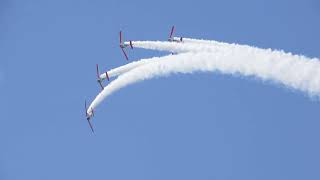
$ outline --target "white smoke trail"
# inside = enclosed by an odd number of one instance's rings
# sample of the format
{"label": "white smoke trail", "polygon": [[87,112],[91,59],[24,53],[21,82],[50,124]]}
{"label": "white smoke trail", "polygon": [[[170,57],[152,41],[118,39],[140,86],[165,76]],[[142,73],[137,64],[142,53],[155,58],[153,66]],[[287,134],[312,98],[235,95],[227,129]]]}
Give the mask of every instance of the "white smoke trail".
{"label": "white smoke trail", "polygon": [[[187,42],[181,42],[183,43],[178,42],[174,42],[152,41],[133,41],[133,46],[136,48],[140,48],[153,50],[164,51],[175,53],[191,52],[206,51],[214,51],[210,45],[212,44],[208,44],[208,46],[200,46],[196,44],[191,44],[194,43],[198,43],[198,41],[193,39],[186,38]],[[108,73],[109,78],[115,77],[120,75],[132,69],[145,64],[149,63],[153,61],[153,57],[148,59],[144,59],[130,63],[120,67],[109,70]],[[106,79],[106,75],[107,74],[103,73],[99,75],[102,80]],[[129,45],[129,41],[124,43]],[[203,40],[199,40],[200,43]],[[189,42],[191,43],[186,43]]]}
{"label": "white smoke trail", "polygon": [[[92,103],[90,105],[87,111],[87,112],[90,116],[92,113],[92,109],[95,109],[106,97],[110,95],[114,92],[126,86],[136,82],[146,80],[151,78],[155,76],[153,75],[152,74],[153,68],[148,68],[148,65],[157,64],[160,62],[167,61],[172,61],[174,62],[176,58],[181,56],[186,57],[188,57],[185,55],[189,54],[192,55],[189,53],[185,53],[177,55],[172,55],[161,57],[154,57],[149,59],[145,59],[147,62],[147,60],[151,60],[154,62],[152,63],[148,63],[132,69],[121,75],[116,79],[108,84],[96,97]],[[140,76],[130,76],[131,73],[135,74],[137,68]],[[159,69],[156,69],[158,70],[153,72],[159,72]],[[160,65],[158,68],[162,68]],[[141,69],[142,67],[142,70],[138,70]],[[161,74],[160,72],[159,75]]]}
{"label": "white smoke trail", "polygon": [[[210,52],[214,53],[216,51],[223,49],[231,49],[238,48],[236,49],[242,48],[243,50],[245,49],[259,51],[264,51],[265,49],[258,48],[246,45],[241,45],[233,43],[232,44],[221,42],[211,40],[209,41],[194,39],[188,38],[184,38],[183,42],[178,42],[156,41],[134,41],[132,45],[136,48],[140,48],[152,50],[165,51],[173,53],[197,52]],[[125,43],[128,44],[128,42]]]}
{"label": "white smoke trail", "polygon": [[[133,41],[133,47],[136,48],[140,48],[152,50],[165,51],[173,53],[178,53],[193,52],[213,51],[212,47],[210,44],[206,45],[203,45],[199,46],[199,44],[182,42],[176,42],[158,41]],[[128,42],[125,43],[128,44]]]}
{"label": "white smoke trail", "polygon": [[230,45],[230,44],[222,42],[220,42],[212,40],[197,39],[189,38],[183,38],[183,41],[187,43],[203,44],[206,45]]}
{"label": "white smoke trail", "polygon": [[[239,74],[245,76],[252,76],[264,80],[272,81],[286,86],[293,89],[299,90],[313,96],[320,96],[320,61],[316,58],[311,59],[303,56],[294,55],[280,51],[275,51],[268,49],[261,49],[247,46],[232,44],[221,44],[219,45],[210,45],[212,51],[196,51],[158,58],[154,58],[153,63],[149,63],[135,68],[121,75],[107,86],[95,99],[90,106],[93,109],[100,104],[103,100],[105,98],[121,88],[122,88],[133,83],[157,77],[167,76],[173,73],[192,73],[197,71],[204,72],[219,72],[225,74]],[[182,43],[173,43],[176,47],[178,50]],[[200,42],[197,46],[203,46]]]}
{"label": "white smoke trail", "polygon": [[[125,65],[112,69],[106,72],[108,72],[109,79],[110,78],[115,77],[127,72],[139,66],[147,64],[152,62],[156,59],[158,59],[158,57],[154,57],[156,58],[142,59],[138,61],[135,61]],[[104,73],[100,75],[101,80],[106,78],[106,74]]]}
{"label": "white smoke trail", "polygon": [[[207,51],[213,50],[209,48],[203,49],[198,49],[199,46],[189,43],[188,44],[182,43],[177,44],[176,42],[171,43],[173,42],[153,41],[133,41],[133,44],[135,48],[140,48],[154,50],[171,52],[172,53],[179,53],[193,51],[198,51],[203,50],[201,51],[209,50]],[[149,63],[153,61],[153,57],[148,59],[144,59],[130,63],[120,67],[112,69],[108,71],[107,71],[109,78],[115,77],[120,75],[132,69],[145,64]],[[106,73],[103,73],[99,75],[101,79],[104,80],[106,79]],[[129,45],[129,41],[124,43]]]}

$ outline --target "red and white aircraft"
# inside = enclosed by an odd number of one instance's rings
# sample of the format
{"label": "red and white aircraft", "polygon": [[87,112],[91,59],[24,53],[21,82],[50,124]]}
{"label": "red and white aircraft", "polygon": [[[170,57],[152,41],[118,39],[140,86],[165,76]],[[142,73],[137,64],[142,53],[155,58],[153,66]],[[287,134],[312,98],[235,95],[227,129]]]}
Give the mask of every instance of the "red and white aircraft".
{"label": "red and white aircraft", "polygon": [[94,116],[94,112],[92,108],[91,109],[91,110],[88,114],[87,110],[88,111],[86,103],[86,100],[85,102],[85,110],[86,118],[88,122],[92,132],[94,133],[94,130],[92,125],[90,121],[90,119]]}
{"label": "red and white aircraft", "polygon": [[102,91],[104,88],[103,84],[102,86],[102,80],[103,82],[106,78],[109,82],[109,77],[108,72],[106,72],[100,75],[99,71],[99,67],[97,63],[96,65],[96,71],[97,77],[97,81],[101,87]]}
{"label": "red and white aircraft", "polygon": [[127,61],[128,60],[129,60],[127,55],[124,49],[130,46],[131,48],[132,49],[133,49],[133,45],[131,40],[130,39],[129,43],[124,43],[122,39],[122,32],[121,30],[119,34],[120,42],[120,47]]}
{"label": "red and white aircraft", "polygon": [[172,26],[169,38],[168,39],[169,42],[183,42],[183,37],[175,37],[173,36],[175,29],[175,28],[176,27]]}

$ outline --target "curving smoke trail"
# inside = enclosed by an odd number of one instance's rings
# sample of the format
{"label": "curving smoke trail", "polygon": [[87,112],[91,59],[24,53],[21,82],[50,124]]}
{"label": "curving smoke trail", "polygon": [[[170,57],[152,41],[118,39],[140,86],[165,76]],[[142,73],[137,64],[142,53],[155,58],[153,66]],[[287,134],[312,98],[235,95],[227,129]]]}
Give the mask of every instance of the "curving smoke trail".
{"label": "curving smoke trail", "polygon": [[[212,51],[212,48],[207,46],[203,46],[199,48],[199,46],[195,44],[187,43],[181,43],[178,47],[176,43],[175,43],[159,41],[133,41],[134,47],[137,48],[149,49],[152,50],[165,51],[173,53],[195,52],[202,51]],[[109,78],[118,76],[132,69],[145,64],[152,62],[155,58],[150,58],[148,59],[142,59],[138,61],[133,62],[120,67],[109,70],[108,73]],[[106,74],[102,73],[100,76],[101,79],[106,79]],[[190,39],[190,42],[192,42],[192,39]],[[126,45],[129,42],[125,42]]]}
{"label": "curving smoke trail", "polygon": [[[233,44],[209,40],[203,40],[187,38],[184,38],[183,42],[178,42],[156,41],[134,41],[133,44],[135,48],[140,48],[152,50],[163,51],[169,52],[177,54],[179,53],[192,52],[210,52],[214,53],[216,51],[223,49],[233,49],[237,48],[238,49],[240,48],[244,50],[266,51],[265,50],[267,49],[263,49],[251,46],[232,43]],[[287,53],[287,54],[292,55],[291,53]],[[278,52],[279,51],[274,51],[274,52]],[[272,49],[268,49],[266,50],[270,50]]]}
{"label": "curving smoke trail", "polygon": [[[108,72],[108,74],[109,78],[118,76],[127,72],[133,69],[138,67],[152,62],[156,59],[159,59],[156,57],[152,58],[146,59],[142,59],[138,61],[134,61],[125,65],[112,69],[106,72]],[[100,75],[101,80],[102,79],[106,79],[106,74],[104,73]]]}
{"label": "curving smoke trail", "polygon": [[[88,109],[88,113],[90,113],[90,108],[94,109],[107,97],[118,90],[131,84],[141,81],[158,77],[167,76],[176,73],[215,72],[233,75],[251,76],[266,81],[271,81],[293,89],[299,90],[313,96],[320,96],[320,61],[316,58],[311,59],[304,56],[294,55],[280,51],[268,49],[262,49],[243,45],[209,42],[206,45],[205,42],[196,42],[188,43],[188,41],[182,43],[148,42],[139,43],[139,47],[143,47],[148,49],[165,50],[169,50],[168,47],[172,47],[175,52],[180,52],[180,54],[161,57],[151,58],[153,63],[147,63],[136,67],[124,73],[114,80],[99,93]],[[185,49],[194,46],[199,46],[194,50],[189,51]],[[150,61],[146,59],[145,61]]]}
{"label": "curving smoke trail", "polygon": [[199,44],[210,45],[230,45],[230,44],[222,42],[220,42],[212,40],[197,39],[189,38],[183,38],[183,41],[187,43],[194,43],[198,44],[201,43]]}
{"label": "curving smoke trail", "polygon": [[[104,89],[104,90],[99,93],[94,100],[90,105],[87,111],[88,114],[91,115],[91,110],[96,108],[105,98],[113,93],[118,90],[128,85],[132,84],[136,82],[145,80],[153,78],[156,75],[160,76],[163,75],[168,74],[166,69],[168,68],[166,67],[165,67],[167,63],[164,63],[164,66],[160,65],[159,63],[163,62],[175,62],[177,58],[179,59],[183,59],[192,54],[190,53],[185,53],[177,55],[172,55],[161,57],[155,57],[148,59],[144,59],[147,60],[152,60],[153,62],[154,63],[149,63],[132,69],[121,75],[116,79],[108,84]],[[159,65],[150,67],[149,65]]]}
{"label": "curving smoke trail", "polygon": [[[204,51],[209,50],[207,51],[213,50],[209,47],[200,49],[198,48],[200,47],[195,44],[186,43],[182,43],[178,46],[174,43],[159,41],[133,41],[133,44],[135,48],[140,48],[153,50],[164,51],[174,53],[195,52],[200,51]],[[154,58],[149,58],[147,59],[142,59],[138,61],[135,61],[131,63],[107,71],[108,73],[109,78],[118,76],[132,69],[145,64],[152,62]],[[106,79],[106,75],[107,74],[103,73],[99,75],[102,80]],[[130,43],[126,42],[124,43],[130,45],[128,44]]]}
{"label": "curving smoke trail", "polygon": [[165,51],[173,53],[180,53],[191,52],[208,51],[212,51],[212,47],[211,44],[206,45],[204,44],[200,46],[198,46],[200,45],[195,43],[177,42],[157,41],[133,41],[133,46],[136,48],[140,48],[152,50]]}

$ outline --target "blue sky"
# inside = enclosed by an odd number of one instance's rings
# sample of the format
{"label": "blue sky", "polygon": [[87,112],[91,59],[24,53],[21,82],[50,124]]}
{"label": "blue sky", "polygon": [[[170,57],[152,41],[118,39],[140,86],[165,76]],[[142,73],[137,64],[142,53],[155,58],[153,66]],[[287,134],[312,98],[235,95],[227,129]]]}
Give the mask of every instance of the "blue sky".
{"label": "blue sky", "polygon": [[[165,0],[152,2],[147,0],[129,1],[118,1],[58,0],[54,1],[34,0],[26,1],[10,0],[1,0],[0,5],[0,72],[1,110],[0,143],[0,179],[9,180],[101,179],[132,180],[153,179],[157,180],[230,179],[248,180],[291,179],[320,179],[319,130],[319,102],[302,93],[269,83],[247,78],[226,76],[218,74],[206,74],[180,75],[148,81],[130,86],[110,96],[97,110],[93,122],[96,132],[95,136],[91,133],[84,116],[84,99],[91,101],[99,91],[95,76],[95,64],[99,63],[103,71],[127,63],[118,47],[118,32],[121,28],[127,37],[134,40],[165,40],[173,23],[177,28],[176,35],[253,45],[264,48],[282,49],[286,51],[311,57],[320,57],[319,45],[320,37],[320,4],[317,0],[293,1],[261,1],[257,0],[237,1],[218,1],[202,0],[186,2]],[[137,49],[129,52],[130,60],[162,55],[162,53]]]}

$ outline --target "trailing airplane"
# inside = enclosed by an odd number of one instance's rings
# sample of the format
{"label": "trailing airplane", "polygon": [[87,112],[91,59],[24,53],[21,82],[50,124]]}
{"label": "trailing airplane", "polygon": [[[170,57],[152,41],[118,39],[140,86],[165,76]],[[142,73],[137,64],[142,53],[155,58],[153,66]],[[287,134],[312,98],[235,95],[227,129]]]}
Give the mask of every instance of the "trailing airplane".
{"label": "trailing airplane", "polygon": [[91,107],[91,111],[88,113],[87,105],[86,104],[86,100],[85,103],[85,110],[86,118],[88,122],[92,132],[94,133],[94,130],[92,125],[90,121],[90,119],[94,116],[94,112],[92,108]]}
{"label": "trailing airplane", "polygon": [[168,40],[170,42],[183,42],[183,37],[174,37],[173,35],[175,30],[175,26],[172,26],[170,34]]}
{"label": "trailing airplane", "polygon": [[124,43],[122,39],[122,32],[121,30],[119,34],[120,42],[120,47],[127,61],[128,60],[129,60],[127,55],[124,49],[130,46],[131,48],[132,49],[133,49],[133,45],[131,40],[130,39],[129,43]]}
{"label": "trailing airplane", "polygon": [[99,71],[99,67],[97,63],[96,66],[96,71],[97,77],[97,81],[101,87],[102,91],[104,88],[103,84],[102,86],[102,81],[106,79],[109,81],[109,76],[107,71],[104,73],[100,75]]}

